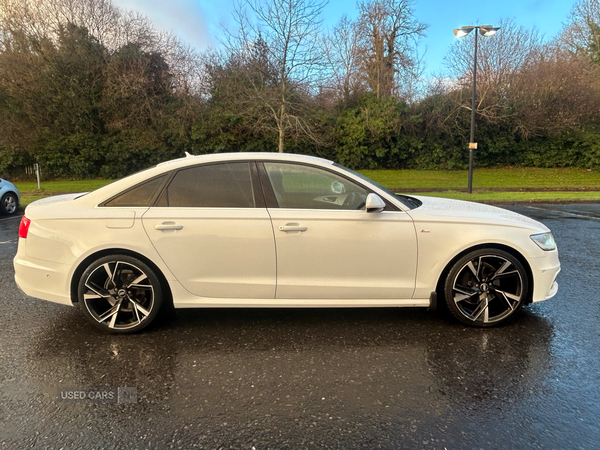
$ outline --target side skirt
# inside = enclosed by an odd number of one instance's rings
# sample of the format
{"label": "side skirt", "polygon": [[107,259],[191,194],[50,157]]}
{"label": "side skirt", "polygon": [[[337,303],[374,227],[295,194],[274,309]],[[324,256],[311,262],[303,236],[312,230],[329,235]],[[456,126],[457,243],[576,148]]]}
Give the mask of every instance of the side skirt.
{"label": "side skirt", "polygon": [[216,308],[220,307],[257,308],[313,308],[346,307],[429,307],[431,303],[430,298],[424,299],[253,299],[231,298],[199,298],[192,300],[174,302],[174,307],[178,309],[183,308]]}

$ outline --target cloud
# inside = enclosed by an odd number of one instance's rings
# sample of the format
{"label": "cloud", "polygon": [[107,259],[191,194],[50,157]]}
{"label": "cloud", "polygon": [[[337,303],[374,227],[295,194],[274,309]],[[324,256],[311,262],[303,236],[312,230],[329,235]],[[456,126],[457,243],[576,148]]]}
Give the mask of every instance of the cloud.
{"label": "cloud", "polygon": [[215,24],[210,21],[214,16],[211,8],[201,4],[199,0],[113,0],[116,5],[124,9],[136,11],[146,15],[160,30],[172,31],[184,42],[200,50],[216,45],[218,41],[213,37]]}

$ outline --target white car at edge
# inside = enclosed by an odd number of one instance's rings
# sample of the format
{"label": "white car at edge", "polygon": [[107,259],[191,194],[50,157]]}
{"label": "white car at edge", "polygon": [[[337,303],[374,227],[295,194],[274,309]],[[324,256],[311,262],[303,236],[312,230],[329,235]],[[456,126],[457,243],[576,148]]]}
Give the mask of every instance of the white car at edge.
{"label": "white car at edge", "polygon": [[146,327],[169,303],[176,308],[221,307],[431,307],[444,300],[454,316],[466,325],[491,326],[506,322],[525,304],[549,299],[556,294],[560,265],[554,240],[548,228],[535,220],[495,207],[462,201],[396,195],[359,174],[325,159],[299,155],[262,153],[191,156],[163,163],[86,194],[69,194],[36,201],[27,207],[19,231],[18,251],[14,259],[16,283],[27,295],[67,305],[79,305],[85,316],[99,328],[116,333],[131,333]]}

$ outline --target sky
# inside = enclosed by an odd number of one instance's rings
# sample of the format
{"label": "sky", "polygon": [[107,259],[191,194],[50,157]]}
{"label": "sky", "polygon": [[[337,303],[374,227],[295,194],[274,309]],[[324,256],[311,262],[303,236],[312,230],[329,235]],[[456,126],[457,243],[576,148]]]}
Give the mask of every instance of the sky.
{"label": "sky", "polygon": [[[578,0],[461,0],[416,0],[414,4],[415,17],[430,26],[419,45],[420,53],[424,52],[425,74],[432,76],[444,76],[444,58],[455,39],[453,29],[461,26],[477,24],[496,24],[502,19],[514,19],[517,24],[529,29],[536,28],[547,39],[551,39],[559,33],[567,19],[571,10]],[[148,16],[158,28],[169,31],[174,31],[183,41],[200,50],[204,50],[209,47],[219,47],[223,34],[223,27],[234,30],[235,26],[232,16],[235,0],[113,0],[118,6],[138,11]],[[353,19],[357,16],[356,2],[349,0],[329,0],[323,15],[323,24],[326,29],[331,29],[345,13]]]}

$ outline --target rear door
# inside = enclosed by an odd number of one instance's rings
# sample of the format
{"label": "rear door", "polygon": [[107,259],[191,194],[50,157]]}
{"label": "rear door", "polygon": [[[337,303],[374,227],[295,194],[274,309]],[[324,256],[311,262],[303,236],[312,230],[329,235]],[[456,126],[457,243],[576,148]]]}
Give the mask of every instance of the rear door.
{"label": "rear door", "polygon": [[185,288],[192,294],[203,297],[220,298],[275,298],[276,269],[274,237],[270,218],[259,186],[254,162],[241,161],[215,164],[205,164],[182,169],[177,172],[164,190],[156,205],[150,208],[143,216],[143,225],[151,241],[165,263]]}

